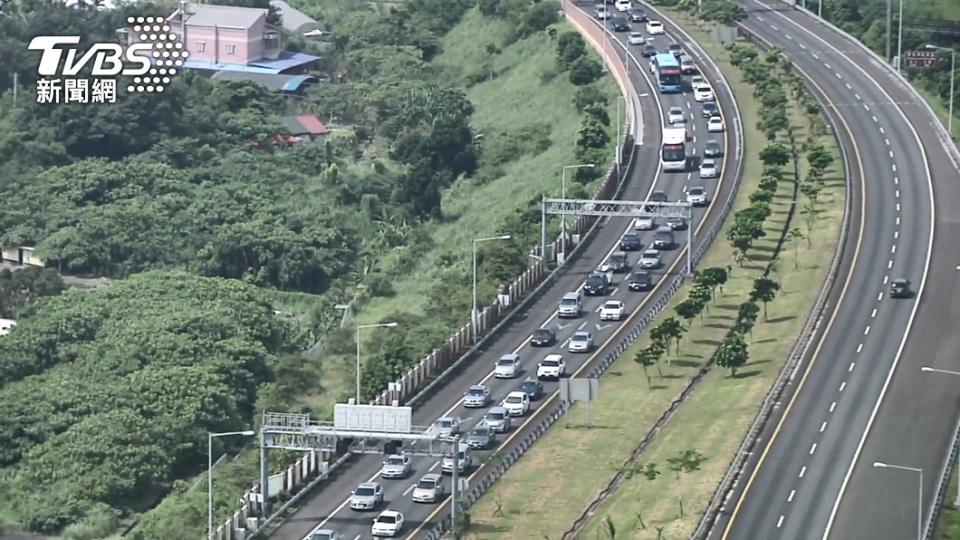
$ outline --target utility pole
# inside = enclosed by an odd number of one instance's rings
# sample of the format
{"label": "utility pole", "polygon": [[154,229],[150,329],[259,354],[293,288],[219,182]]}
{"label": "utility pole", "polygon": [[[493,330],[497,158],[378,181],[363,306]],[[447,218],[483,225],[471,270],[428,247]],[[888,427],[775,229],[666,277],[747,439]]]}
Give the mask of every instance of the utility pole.
{"label": "utility pole", "polygon": [[453,532],[455,539],[457,536],[457,527],[456,523],[458,500],[458,488],[459,448],[459,443],[460,439],[459,435],[455,435],[453,439],[453,465],[452,476],[451,499],[451,529]]}
{"label": "utility pole", "polygon": [[903,62],[902,53],[902,41],[903,19],[903,10],[904,0],[900,0],[899,3],[898,28],[897,60],[896,68],[898,73],[901,73],[901,66]]}
{"label": "utility pole", "polygon": [[886,58],[889,63],[891,56],[891,35],[892,13],[892,0],[887,0],[886,23]]}

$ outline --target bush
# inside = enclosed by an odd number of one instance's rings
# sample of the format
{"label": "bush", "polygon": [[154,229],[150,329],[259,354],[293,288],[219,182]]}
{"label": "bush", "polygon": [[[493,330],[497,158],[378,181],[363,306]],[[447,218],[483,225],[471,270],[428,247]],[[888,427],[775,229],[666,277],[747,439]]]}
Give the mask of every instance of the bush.
{"label": "bush", "polygon": [[572,64],[575,61],[586,54],[586,46],[585,42],[580,34],[576,32],[566,32],[559,35],[557,43],[557,60],[562,69],[568,69]]}
{"label": "bush", "polygon": [[588,116],[595,119],[605,126],[610,126],[610,119],[607,110],[602,106],[598,104],[592,104],[585,108],[583,112]]}
{"label": "bush", "polygon": [[387,275],[377,272],[375,272],[368,275],[366,279],[366,284],[369,294],[374,297],[391,297],[395,295],[391,280]]}
{"label": "bush", "polygon": [[544,1],[533,4],[523,16],[521,22],[522,25],[519,30],[522,36],[526,36],[537,32],[542,31],[559,20],[558,11],[558,5],[551,1]]}
{"label": "bush", "polygon": [[587,85],[599,79],[603,74],[603,68],[600,63],[586,56],[581,56],[572,63],[569,76],[572,84],[579,86]]}
{"label": "bush", "polygon": [[608,102],[608,98],[597,86],[591,85],[587,85],[577,89],[574,99],[575,106],[579,112],[583,112],[589,105],[598,105],[605,107]]}

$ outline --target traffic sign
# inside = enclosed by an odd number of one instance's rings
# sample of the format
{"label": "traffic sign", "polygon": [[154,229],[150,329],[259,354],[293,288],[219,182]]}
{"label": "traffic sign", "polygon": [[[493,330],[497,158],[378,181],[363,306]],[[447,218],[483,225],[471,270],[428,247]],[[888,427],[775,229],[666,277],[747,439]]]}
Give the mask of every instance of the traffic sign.
{"label": "traffic sign", "polygon": [[933,67],[937,64],[939,57],[935,51],[907,51],[904,56],[905,62],[905,66],[909,68],[920,69],[924,69]]}

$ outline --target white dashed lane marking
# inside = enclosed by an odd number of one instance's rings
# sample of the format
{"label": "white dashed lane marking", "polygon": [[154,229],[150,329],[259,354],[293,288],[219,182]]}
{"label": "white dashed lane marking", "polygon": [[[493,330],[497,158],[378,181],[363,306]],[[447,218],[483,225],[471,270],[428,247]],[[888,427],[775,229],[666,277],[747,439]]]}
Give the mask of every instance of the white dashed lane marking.
{"label": "white dashed lane marking", "polygon": [[798,477],[802,479],[807,469],[807,467],[805,466],[803,466],[800,471]]}
{"label": "white dashed lane marking", "polygon": [[830,408],[829,407],[829,412],[832,413],[835,409],[837,404],[835,400],[833,403],[832,401]]}
{"label": "white dashed lane marking", "polygon": [[859,353],[861,352],[863,348],[863,344],[861,343],[860,343],[857,348],[857,353]]}
{"label": "white dashed lane marking", "polygon": [[846,381],[843,381],[840,386],[839,388],[839,392],[843,392],[846,386]]}

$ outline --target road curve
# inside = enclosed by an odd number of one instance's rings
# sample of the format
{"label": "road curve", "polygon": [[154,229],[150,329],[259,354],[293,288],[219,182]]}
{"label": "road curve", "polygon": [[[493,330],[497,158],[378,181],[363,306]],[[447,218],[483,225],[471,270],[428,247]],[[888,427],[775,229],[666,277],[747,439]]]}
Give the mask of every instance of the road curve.
{"label": "road curve", "polygon": [[[494,401],[499,401],[526,376],[532,374],[539,359],[551,352],[563,352],[570,372],[582,368],[605,353],[617,330],[628,326],[630,321],[601,323],[596,312],[603,301],[616,297],[624,302],[629,313],[640,314],[664,294],[664,287],[680,268],[686,245],[665,254],[664,270],[654,272],[657,283],[664,285],[648,293],[628,292],[621,273],[615,280],[614,291],[606,297],[585,297],[585,316],[575,320],[557,321],[552,315],[562,293],[580,288],[585,275],[597,267],[616,247],[621,236],[630,226],[629,220],[618,218],[604,223],[584,254],[572,262],[571,268],[522,314],[509,327],[476,361],[465,367],[414,410],[414,424],[427,425],[441,415],[461,416],[466,431],[478,420],[484,409],[463,409],[459,399],[466,388],[481,381],[491,387]],[[686,186],[704,185],[715,205],[694,211],[694,232],[704,232],[719,219],[717,208],[724,202],[736,183],[732,177],[740,167],[734,151],[737,138],[730,128],[724,133],[707,134],[705,121],[690,93],[663,96],[664,106],[681,105],[691,118],[692,145],[700,154],[707,139],[723,140],[725,148],[723,180],[700,180],[696,172],[659,174],[660,127],[663,121],[659,92],[650,89],[646,74],[647,64],[638,54],[623,69],[623,48],[610,46],[609,57],[618,73],[629,77],[631,93],[637,96],[645,126],[642,145],[637,146],[636,165],[622,197],[628,200],[643,200],[655,187],[666,192],[671,200],[679,200]],[[330,480],[322,484],[296,512],[288,516],[271,537],[286,540],[300,540],[317,528],[332,528],[349,540],[370,537],[370,524],[375,513],[352,512],[345,504],[350,492],[358,483],[374,479],[384,486],[386,504],[382,507],[404,512],[407,524],[402,536],[413,537],[423,534],[448,501],[435,505],[413,504],[409,496],[413,483],[426,472],[439,470],[437,458],[418,457],[413,460],[413,473],[404,480],[378,480],[381,455],[357,456]],[[555,406],[557,383],[544,382],[546,394],[522,420],[523,424],[496,441],[510,449],[526,432],[537,412]],[[492,363],[502,354],[515,351],[520,354],[526,370],[518,380],[499,380],[491,377]],[[593,355],[567,354],[562,344],[578,329],[591,330],[599,346]],[[533,350],[527,342],[530,332],[541,326],[551,326],[558,334],[558,346]],[[728,126],[732,126],[733,104],[730,94],[720,93],[720,101]],[[590,26],[588,38],[595,42],[602,34],[600,26]],[[718,91],[724,87],[708,69],[706,77]],[[664,51],[668,42],[666,37],[657,37],[657,47]],[[649,243],[653,233],[645,232],[641,235],[645,246]],[[636,253],[630,255],[630,262],[636,264]],[[677,239],[685,239],[685,232],[678,232]],[[570,16],[584,17],[583,11]],[[577,9],[568,3],[567,10]]]}
{"label": "road curve", "polygon": [[[958,315],[958,292],[951,286],[957,275],[958,254],[947,243],[960,232],[960,211],[935,201],[960,200],[960,179],[928,108],[886,66],[857,43],[806,13],[774,1],[744,0],[749,16],[743,25],[789,56],[826,104],[845,155],[853,205],[847,260],[829,300],[830,311],[811,355],[794,376],[778,410],[762,434],[745,474],[728,500],[709,536],[733,539],[828,537],[842,540],[916,537],[916,480],[899,471],[873,469],[872,461],[925,468],[931,479],[940,472],[954,430],[960,397],[959,386],[922,379],[918,366],[957,367],[956,339],[945,322]],[[911,299],[889,299],[889,279],[910,278],[919,294]],[[929,502],[936,486],[927,479],[924,495]]]}

